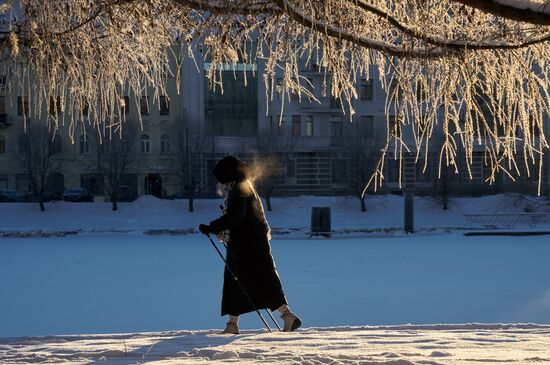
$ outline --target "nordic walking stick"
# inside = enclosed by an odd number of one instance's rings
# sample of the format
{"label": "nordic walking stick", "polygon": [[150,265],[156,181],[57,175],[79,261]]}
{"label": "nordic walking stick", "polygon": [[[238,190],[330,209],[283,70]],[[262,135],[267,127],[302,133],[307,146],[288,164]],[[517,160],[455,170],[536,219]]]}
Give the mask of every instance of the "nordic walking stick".
{"label": "nordic walking stick", "polygon": [[206,235],[223,261],[228,271],[232,276],[245,296],[249,303],[257,313],[262,321],[269,332],[273,332],[272,331],[265,319],[257,308],[254,304],[250,297],[234,273],[229,266],[223,255],[216,245],[214,241],[212,239],[209,233],[206,234]]}
{"label": "nordic walking stick", "polygon": [[[282,329],[279,325],[275,318],[274,317],[271,311],[272,310],[265,308],[267,309],[265,309],[268,314],[275,325],[279,331],[282,331]],[[227,245],[226,243],[222,241],[221,243],[223,244],[226,249],[227,249]],[[217,246],[215,246],[216,248],[217,250]],[[223,255],[222,258],[223,260]],[[225,258],[224,261],[225,263]]]}
{"label": "nordic walking stick", "polygon": [[271,318],[273,322],[280,332],[281,330],[282,332],[282,328],[279,325],[278,323],[273,316],[273,315],[270,309],[266,309],[266,311]]}

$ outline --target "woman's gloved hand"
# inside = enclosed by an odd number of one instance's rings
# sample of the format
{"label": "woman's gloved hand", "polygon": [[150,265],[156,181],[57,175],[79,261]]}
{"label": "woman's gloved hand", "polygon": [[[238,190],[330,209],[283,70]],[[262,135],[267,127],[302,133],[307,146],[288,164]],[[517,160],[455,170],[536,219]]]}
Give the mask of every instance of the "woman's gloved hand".
{"label": "woman's gloved hand", "polygon": [[204,224],[200,224],[199,226],[199,230],[201,233],[207,235],[205,234],[213,233],[209,225]]}

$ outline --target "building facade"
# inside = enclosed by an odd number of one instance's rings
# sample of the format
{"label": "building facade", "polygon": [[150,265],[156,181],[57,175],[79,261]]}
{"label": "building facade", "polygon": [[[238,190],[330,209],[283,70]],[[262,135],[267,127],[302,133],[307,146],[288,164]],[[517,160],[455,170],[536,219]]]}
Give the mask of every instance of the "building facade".
{"label": "building facade", "polygon": [[[378,161],[380,148],[386,137],[387,117],[385,113],[386,93],[378,80],[377,70],[371,70],[369,79],[357,79],[358,100],[354,100],[355,114],[351,120],[338,101],[321,93],[324,76],[313,67],[304,66],[302,72],[307,84],[320,102],[276,92],[272,100],[266,100],[266,86],[262,77],[263,61],[252,64],[238,64],[235,69],[223,70],[223,90],[212,90],[205,75],[211,64],[204,62],[199,72],[193,59],[183,59],[180,86],[174,77],[168,77],[167,94],[156,101],[141,95],[136,105],[134,96],[128,96],[125,111],[128,120],[137,123],[140,116],[144,123],[132,134],[130,146],[132,158],[124,174],[120,195],[124,199],[146,194],[159,196],[188,195],[191,188],[196,196],[212,196],[217,188],[210,172],[216,161],[228,154],[235,154],[251,163],[265,155],[276,156],[277,162],[271,172],[275,195],[317,194],[324,195],[353,193],[364,184],[366,171],[372,172]],[[484,163],[481,152],[475,154],[470,173],[462,159],[459,174],[452,171],[444,172],[444,182],[439,178],[437,137],[431,148],[417,164],[407,164],[406,172],[399,167],[400,161],[389,156],[385,161],[385,180],[379,192],[400,192],[405,175],[412,179],[417,192],[432,194],[443,186],[452,193],[476,194],[514,190],[536,193],[537,174],[522,178],[513,184],[503,174],[491,187],[484,181],[490,173]],[[64,189],[84,187],[100,197],[105,194],[105,180],[98,166],[94,139],[80,129],[72,140],[67,127],[60,127],[52,141],[51,160],[47,189],[52,195],[59,195]],[[16,91],[6,89],[6,77],[0,77],[0,189],[11,189],[24,192],[29,190],[28,170],[21,161],[25,135],[22,113],[26,103]],[[186,129],[186,146],[174,139],[183,124]],[[549,164],[547,160],[543,174],[543,188],[548,185]],[[358,149],[368,150],[368,159],[356,157]],[[282,84],[282,78],[275,78],[276,87]]]}

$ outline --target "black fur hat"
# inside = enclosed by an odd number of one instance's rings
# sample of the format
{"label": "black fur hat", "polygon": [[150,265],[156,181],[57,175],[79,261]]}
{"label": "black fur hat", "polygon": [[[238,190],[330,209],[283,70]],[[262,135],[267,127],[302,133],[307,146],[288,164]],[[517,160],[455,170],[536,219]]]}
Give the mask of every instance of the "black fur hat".
{"label": "black fur hat", "polygon": [[221,183],[226,183],[236,181],[244,181],[247,177],[250,168],[246,163],[240,160],[233,156],[226,156],[218,162],[215,166],[213,170],[213,174],[217,180]]}

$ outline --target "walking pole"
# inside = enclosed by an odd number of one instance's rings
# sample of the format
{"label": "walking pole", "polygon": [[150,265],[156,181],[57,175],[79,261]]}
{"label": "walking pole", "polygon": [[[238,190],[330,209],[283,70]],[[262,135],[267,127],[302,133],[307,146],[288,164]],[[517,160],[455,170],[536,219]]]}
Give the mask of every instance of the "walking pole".
{"label": "walking pole", "polygon": [[249,303],[257,313],[262,321],[269,332],[273,332],[272,331],[265,319],[257,308],[254,304],[250,297],[234,273],[229,266],[223,255],[214,242],[211,237],[208,233],[206,235],[223,261],[228,271],[232,276],[245,296]]}
{"label": "walking pole", "polygon": [[[268,314],[275,325],[279,331],[282,331],[282,328],[281,328],[276,320],[272,314],[271,310],[266,308],[267,309],[265,309]],[[222,241],[221,243],[223,244],[226,249],[227,249],[227,245],[226,243]],[[223,255],[222,258],[223,260]]]}
{"label": "walking pole", "polygon": [[280,332],[281,330],[282,332],[282,328],[279,325],[277,321],[275,319],[270,309],[266,309],[267,312],[271,318],[273,322]]}

